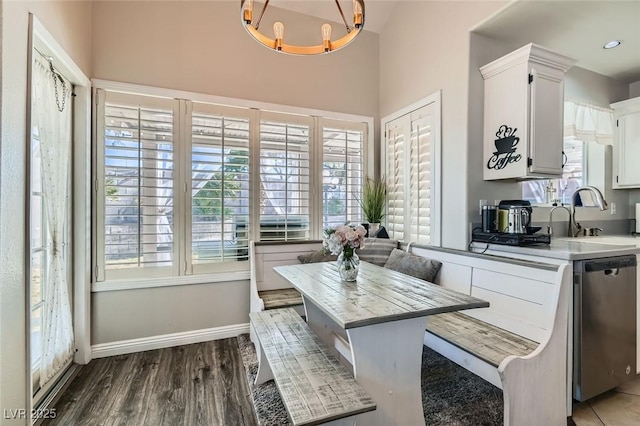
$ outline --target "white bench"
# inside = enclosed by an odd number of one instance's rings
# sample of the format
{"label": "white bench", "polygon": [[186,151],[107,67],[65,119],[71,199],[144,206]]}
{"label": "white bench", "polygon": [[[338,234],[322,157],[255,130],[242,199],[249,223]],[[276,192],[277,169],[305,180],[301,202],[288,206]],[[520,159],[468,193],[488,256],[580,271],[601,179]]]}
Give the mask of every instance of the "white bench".
{"label": "white bench", "polygon": [[322,248],[322,240],[314,241],[272,242],[258,242],[250,241],[249,245],[250,255],[250,312],[258,312],[267,309],[276,309],[284,307],[293,307],[300,315],[304,315],[301,296],[289,283],[273,271],[274,266],[297,264],[299,255],[311,253]]}
{"label": "white bench", "polygon": [[260,347],[259,369],[256,379],[257,385],[273,378],[280,393],[284,405],[294,426],[323,424],[338,425],[354,425],[356,415],[377,409],[376,404],[352,376],[329,351],[295,310],[287,308],[250,313],[250,323]]}
{"label": "white bench", "polygon": [[569,306],[571,302],[571,269],[566,265],[554,265],[523,261],[424,246],[410,246],[409,251],[414,254],[443,262],[436,280],[436,284],[489,301],[491,307],[460,312],[436,315],[428,318],[424,344],[503,390],[504,404],[504,424],[517,426],[536,425],[566,425],[570,403],[570,375],[567,368],[568,359],[567,334]]}

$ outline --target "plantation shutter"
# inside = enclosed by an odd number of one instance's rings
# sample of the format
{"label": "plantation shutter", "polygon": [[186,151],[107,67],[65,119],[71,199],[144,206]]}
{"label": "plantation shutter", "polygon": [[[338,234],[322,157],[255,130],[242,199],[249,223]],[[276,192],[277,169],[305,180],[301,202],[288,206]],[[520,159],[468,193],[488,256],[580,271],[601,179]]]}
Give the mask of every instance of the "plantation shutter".
{"label": "plantation shutter", "polygon": [[386,133],[386,170],[385,170],[387,182],[387,211],[386,215],[387,231],[391,239],[404,240],[405,224],[405,175],[406,171],[405,162],[406,137],[403,124],[404,120],[401,118],[387,124]]}
{"label": "plantation shutter", "polygon": [[260,155],[259,159],[260,169],[260,240],[301,240],[309,238],[310,220],[310,142],[311,118],[264,113],[261,117],[259,128],[260,136]]}
{"label": "plantation shutter", "polygon": [[430,107],[424,107],[410,114],[410,123],[411,127],[409,160],[410,164],[409,179],[409,215],[408,222],[410,226],[410,235],[409,240],[424,244],[430,244],[431,176],[431,157],[433,136],[432,132]]}
{"label": "plantation shutter", "polygon": [[105,98],[102,110],[100,137],[102,143],[103,181],[104,189],[98,207],[104,210],[100,237],[104,240],[103,249],[104,268],[108,270],[144,268],[170,267],[174,265],[174,173],[175,151],[174,147],[175,131],[174,115],[175,102],[171,100],[115,93],[100,92]]}
{"label": "plantation shutter", "polygon": [[359,224],[363,221],[362,210],[358,200],[361,198],[364,176],[364,153],[365,125],[360,123],[333,122],[325,119],[321,121],[322,131],[322,196],[323,214],[322,223],[323,229],[334,228],[349,222]]}
{"label": "plantation shutter", "polygon": [[439,102],[432,102],[385,123],[385,171],[387,175],[388,194],[387,199],[387,222],[390,238],[422,244],[439,244],[439,235],[434,233],[434,221],[439,221],[439,213],[435,207],[437,195],[434,190],[435,186],[434,177],[438,171],[434,170],[436,153],[436,138],[439,137],[436,128],[439,124]]}
{"label": "plantation shutter", "polygon": [[249,222],[250,207],[249,202],[249,120],[245,112],[245,117],[235,117],[218,108],[203,104],[194,104],[191,116],[191,259],[194,270],[200,264],[205,264],[248,260]]}

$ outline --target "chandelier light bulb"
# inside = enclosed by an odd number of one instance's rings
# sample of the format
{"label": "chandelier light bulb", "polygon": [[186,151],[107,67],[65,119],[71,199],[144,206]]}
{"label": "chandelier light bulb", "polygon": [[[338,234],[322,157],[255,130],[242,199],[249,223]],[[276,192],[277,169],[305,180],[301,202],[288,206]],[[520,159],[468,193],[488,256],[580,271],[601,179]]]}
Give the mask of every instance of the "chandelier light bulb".
{"label": "chandelier light bulb", "polygon": [[243,14],[243,18],[246,24],[251,24],[252,20],[253,4],[253,0],[246,0],[244,4]]}
{"label": "chandelier light bulb", "polygon": [[282,50],[282,43],[284,32],[284,25],[280,22],[275,22],[273,27],[274,31],[275,41],[275,48],[278,50]]}
{"label": "chandelier light bulb", "polygon": [[321,29],[323,44],[324,50],[325,52],[329,52],[331,50],[330,43],[332,28],[330,24],[326,23],[322,25]]}
{"label": "chandelier light bulb", "polygon": [[362,25],[363,12],[361,4],[356,0],[352,0],[353,4],[354,26],[359,29]]}

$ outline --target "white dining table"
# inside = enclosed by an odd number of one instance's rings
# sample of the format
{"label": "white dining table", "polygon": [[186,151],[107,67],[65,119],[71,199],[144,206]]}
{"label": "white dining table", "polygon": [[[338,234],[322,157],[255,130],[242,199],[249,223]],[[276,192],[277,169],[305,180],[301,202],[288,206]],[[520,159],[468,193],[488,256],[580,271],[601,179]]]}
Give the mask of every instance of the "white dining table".
{"label": "white dining table", "polygon": [[427,316],[442,313],[490,306],[488,302],[388,269],[362,261],[356,282],[341,281],[334,262],[319,263],[280,266],[272,268],[302,294],[307,322],[317,335],[332,349],[345,334],[350,352],[354,376],[378,405],[375,411],[359,415],[356,420],[357,425],[386,426],[394,425],[411,426],[424,425],[421,384],[422,353]]}

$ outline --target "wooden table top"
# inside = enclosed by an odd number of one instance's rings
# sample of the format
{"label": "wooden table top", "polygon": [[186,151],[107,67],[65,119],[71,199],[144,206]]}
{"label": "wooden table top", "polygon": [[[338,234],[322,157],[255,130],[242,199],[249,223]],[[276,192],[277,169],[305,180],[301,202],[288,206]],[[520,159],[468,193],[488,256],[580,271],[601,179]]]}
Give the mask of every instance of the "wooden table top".
{"label": "wooden table top", "polygon": [[361,262],[357,282],[341,282],[335,262],[321,262],[323,263],[301,264],[273,267],[274,271],[286,279],[310,301],[344,329],[467,309],[489,307],[488,302],[388,269],[365,262]]}

